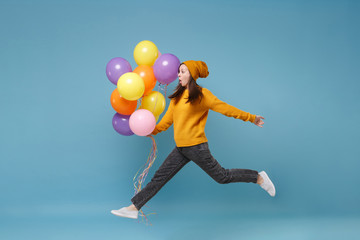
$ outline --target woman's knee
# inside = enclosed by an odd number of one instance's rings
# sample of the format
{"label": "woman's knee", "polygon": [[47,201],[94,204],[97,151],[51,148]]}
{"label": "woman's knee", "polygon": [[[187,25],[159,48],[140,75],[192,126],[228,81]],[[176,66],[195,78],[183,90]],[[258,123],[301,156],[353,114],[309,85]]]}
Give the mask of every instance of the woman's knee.
{"label": "woman's knee", "polygon": [[229,183],[229,182],[223,179],[217,179],[216,182],[220,184],[225,184]]}
{"label": "woman's knee", "polygon": [[228,184],[230,181],[230,176],[228,175],[224,175],[222,176],[218,176],[214,178],[213,178],[217,183],[222,184]]}

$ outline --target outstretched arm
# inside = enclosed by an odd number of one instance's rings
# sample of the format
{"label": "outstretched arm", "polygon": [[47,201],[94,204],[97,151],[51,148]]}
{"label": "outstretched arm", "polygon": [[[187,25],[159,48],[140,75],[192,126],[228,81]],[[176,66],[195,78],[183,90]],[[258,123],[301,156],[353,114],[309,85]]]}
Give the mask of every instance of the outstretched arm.
{"label": "outstretched arm", "polygon": [[224,115],[229,117],[233,117],[237,119],[241,119],[244,121],[251,121],[253,124],[256,118],[256,115],[252,114],[249,113],[239,109],[220,100],[215,96],[211,94],[210,97],[211,97],[210,104],[209,108],[214,111],[218,112]]}

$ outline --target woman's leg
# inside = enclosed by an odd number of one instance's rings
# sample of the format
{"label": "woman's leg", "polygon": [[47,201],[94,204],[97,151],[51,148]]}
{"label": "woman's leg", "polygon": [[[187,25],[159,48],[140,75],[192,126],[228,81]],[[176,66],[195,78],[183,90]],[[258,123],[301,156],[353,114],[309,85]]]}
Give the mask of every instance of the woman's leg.
{"label": "woman's leg", "polygon": [[131,199],[132,204],[133,203],[137,210],[139,210],[170,180],[181,168],[187,164],[190,160],[180,153],[179,149],[176,146],[174,149],[168,156],[156,172],[150,182],[139,192]]}
{"label": "woman's leg", "polygon": [[246,169],[227,169],[223,168],[211,154],[207,142],[201,144],[189,147],[180,148],[181,152],[188,158],[195,162],[199,166],[211,177],[217,182],[221,184],[225,184],[233,182],[249,182],[258,183],[258,172],[254,170]]}

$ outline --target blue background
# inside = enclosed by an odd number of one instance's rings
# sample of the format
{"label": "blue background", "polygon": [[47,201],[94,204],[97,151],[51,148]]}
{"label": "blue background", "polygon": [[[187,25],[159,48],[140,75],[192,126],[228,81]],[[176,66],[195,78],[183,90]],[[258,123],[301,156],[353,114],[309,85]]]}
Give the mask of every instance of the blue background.
{"label": "blue background", "polygon": [[[360,3],[355,1],[127,1],[17,1],[2,0],[0,4],[1,49],[0,58],[1,149],[0,154],[0,239],[7,239],[281,239],[333,239],[358,236],[360,220],[359,161],[359,97],[359,19]],[[267,171],[277,189],[276,197],[272,198],[257,185],[250,183],[217,184],[193,162],[185,166],[143,209],[148,216],[150,222],[117,217],[111,214],[109,210],[129,205],[134,192],[132,178],[147,159],[151,146],[151,139],[134,135],[130,137],[121,136],[113,128],[111,123],[114,112],[110,104],[110,96],[115,87],[106,77],[105,66],[112,57],[124,57],[136,68],[132,49],[142,40],[154,41],[161,53],[173,53],[182,61],[193,59],[205,61],[209,67],[210,77],[197,81],[200,85],[209,89],[220,99],[245,111],[265,117],[263,128],[210,111],[206,131],[212,155],[226,168],[247,168]],[[147,183],[175,145],[172,127],[155,137],[158,147],[158,156],[147,177]],[[171,94],[179,80],[169,84],[167,94]]]}

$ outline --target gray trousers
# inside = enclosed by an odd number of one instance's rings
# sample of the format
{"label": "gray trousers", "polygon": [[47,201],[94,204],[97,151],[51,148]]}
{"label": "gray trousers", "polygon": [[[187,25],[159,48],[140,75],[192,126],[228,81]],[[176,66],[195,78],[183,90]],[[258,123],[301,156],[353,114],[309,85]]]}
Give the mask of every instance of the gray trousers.
{"label": "gray trousers", "polygon": [[150,182],[130,200],[135,206],[139,210],[183,167],[191,160],[204,170],[205,172],[217,182],[221,184],[225,184],[235,182],[250,182],[257,183],[258,171],[247,169],[224,169],[211,154],[207,142],[200,144],[188,147],[175,147],[156,172]]}

